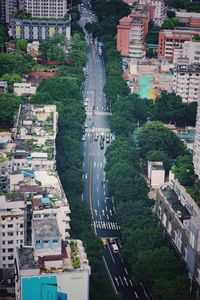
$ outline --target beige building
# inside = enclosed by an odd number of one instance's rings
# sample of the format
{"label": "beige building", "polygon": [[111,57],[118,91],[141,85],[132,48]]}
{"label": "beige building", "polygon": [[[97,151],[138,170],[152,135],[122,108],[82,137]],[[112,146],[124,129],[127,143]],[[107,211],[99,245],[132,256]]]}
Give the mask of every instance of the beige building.
{"label": "beige building", "polygon": [[17,96],[32,95],[36,93],[36,86],[34,86],[30,83],[24,82],[20,83],[14,83],[14,92]]}
{"label": "beige building", "polygon": [[24,0],[24,6],[27,11],[31,13],[32,17],[41,18],[63,18],[67,12],[67,0]]}
{"label": "beige building", "polygon": [[182,97],[182,101],[186,103],[197,102],[199,97],[200,83],[200,65],[194,64],[192,65],[177,65],[174,67],[173,82],[173,91],[178,95]]}

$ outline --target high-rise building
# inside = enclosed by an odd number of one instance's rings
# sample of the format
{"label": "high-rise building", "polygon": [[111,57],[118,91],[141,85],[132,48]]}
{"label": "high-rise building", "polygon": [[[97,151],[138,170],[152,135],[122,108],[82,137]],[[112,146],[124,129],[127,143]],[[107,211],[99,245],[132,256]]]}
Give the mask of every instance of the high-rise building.
{"label": "high-rise building", "polygon": [[163,0],[139,0],[139,4],[141,5],[145,5],[145,6],[150,8],[150,12],[152,9],[152,20],[156,25],[161,26],[166,16],[166,8],[165,4]]}
{"label": "high-rise building", "polygon": [[182,101],[186,103],[195,102],[197,102],[199,97],[200,87],[200,65],[194,64],[192,65],[178,65],[174,67],[173,90],[176,94],[182,97]]}
{"label": "high-rise building", "polygon": [[14,268],[14,259],[16,255],[17,247],[23,246],[26,238],[26,219],[27,217],[26,206],[23,195],[19,191],[10,195],[4,196],[0,196],[0,269]]}
{"label": "high-rise building", "polygon": [[174,53],[173,62],[175,64],[183,64],[181,65],[188,64],[199,64],[200,62],[200,44],[199,42],[191,41],[185,41],[182,45],[181,47],[177,48],[174,49]]}
{"label": "high-rise building", "polygon": [[126,56],[133,58],[141,59],[144,58],[145,54],[144,40],[145,40],[148,30],[149,16],[148,11],[145,12],[135,11],[127,17],[123,17],[120,21],[118,26],[117,27],[117,50],[121,52],[121,55]]}
{"label": "high-rise building", "polygon": [[200,101],[198,101],[197,110],[196,122],[195,137],[193,153],[193,163],[195,172],[200,180]]}
{"label": "high-rise building", "polygon": [[67,0],[24,0],[24,6],[27,11],[31,13],[32,17],[41,18],[63,18],[67,12]]}
{"label": "high-rise building", "polygon": [[81,240],[69,240],[65,242],[62,239],[55,219],[47,220],[33,220],[32,225],[33,230],[32,239],[32,247],[23,247],[18,249],[16,260],[16,283],[15,287],[16,291],[16,300],[54,299],[71,300],[78,299],[85,300],[89,300],[89,287],[90,267]]}
{"label": "high-rise building", "polygon": [[158,57],[165,59],[172,62],[174,57],[174,52],[176,48],[178,48],[182,47],[183,43],[186,41],[192,41],[193,37],[195,36],[199,36],[200,34],[200,29],[190,28],[181,28],[178,27],[173,30],[162,30],[159,32],[158,53]]}
{"label": "high-rise building", "polygon": [[0,3],[0,22],[3,23],[9,23],[13,13],[19,6],[19,1],[17,0],[1,0]]}
{"label": "high-rise building", "polygon": [[200,209],[197,204],[187,192],[186,190],[170,172],[169,181],[168,186],[164,185],[158,190],[156,202],[156,213],[161,225],[165,229],[166,235],[175,249],[178,255],[182,257],[185,262],[190,276],[189,277],[195,281],[200,285],[200,242],[199,244],[200,236]]}

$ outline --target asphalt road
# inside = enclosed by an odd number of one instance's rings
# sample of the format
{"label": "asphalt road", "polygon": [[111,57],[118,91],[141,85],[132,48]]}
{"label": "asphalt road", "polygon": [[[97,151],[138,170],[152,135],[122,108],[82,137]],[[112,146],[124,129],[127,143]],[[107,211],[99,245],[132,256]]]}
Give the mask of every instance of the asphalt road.
{"label": "asphalt road", "polygon": [[[115,292],[123,294],[125,300],[140,300],[152,299],[147,293],[142,283],[137,284],[129,273],[128,268],[124,263],[120,253],[114,253],[111,245],[110,238],[114,238],[117,244],[119,249],[122,247],[121,242],[122,237],[119,226],[113,215],[115,208],[114,200],[107,197],[107,187],[104,168],[106,164],[105,154],[106,150],[110,143],[104,142],[104,149],[100,149],[100,134],[110,133],[109,124],[110,112],[103,89],[106,80],[103,56],[100,56],[97,47],[97,43],[85,32],[85,36],[89,46],[88,58],[85,72],[86,78],[83,88],[84,101],[83,105],[85,106],[87,117],[85,123],[85,132],[82,144],[84,157],[83,162],[84,192],[81,199],[89,202],[92,214],[93,223],[92,225],[96,234],[100,238],[104,238],[105,243],[102,246],[103,261],[107,272]],[[87,5],[81,9],[81,16],[80,25],[84,28],[85,24],[96,18],[90,13],[88,2]],[[94,135],[98,133],[99,137],[97,141],[94,140]]]}

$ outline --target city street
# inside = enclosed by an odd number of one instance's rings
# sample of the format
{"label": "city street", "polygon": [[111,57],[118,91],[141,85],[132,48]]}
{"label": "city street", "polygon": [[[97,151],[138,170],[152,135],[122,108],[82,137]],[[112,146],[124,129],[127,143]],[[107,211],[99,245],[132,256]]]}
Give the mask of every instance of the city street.
{"label": "city street", "polygon": [[[108,198],[107,191],[107,187],[104,168],[106,164],[105,152],[107,148],[112,141],[112,135],[109,128],[109,121],[111,113],[107,103],[105,95],[103,91],[106,79],[103,56],[101,56],[97,50],[97,41],[93,41],[92,37],[87,34],[83,26],[92,20],[90,12],[87,5],[81,8],[81,16],[80,25],[83,27],[89,47],[87,66],[85,71],[86,79],[83,89],[84,101],[83,105],[85,106],[87,117],[85,123],[85,132],[82,143],[83,151],[83,166],[84,188],[84,192],[82,196],[83,201],[88,201],[91,209],[93,223],[92,225],[97,236],[103,240],[102,246],[103,262],[114,290],[117,294],[121,292],[126,300],[140,299],[144,300],[151,299],[147,294],[143,285],[135,283],[133,278],[129,273],[128,268],[124,263],[120,253],[122,235],[117,221],[113,216],[115,209],[114,199]],[[102,136],[106,137],[106,134],[109,134],[110,142],[104,141],[102,150],[99,143]],[[115,253],[112,247],[113,240],[118,245],[119,252]]]}

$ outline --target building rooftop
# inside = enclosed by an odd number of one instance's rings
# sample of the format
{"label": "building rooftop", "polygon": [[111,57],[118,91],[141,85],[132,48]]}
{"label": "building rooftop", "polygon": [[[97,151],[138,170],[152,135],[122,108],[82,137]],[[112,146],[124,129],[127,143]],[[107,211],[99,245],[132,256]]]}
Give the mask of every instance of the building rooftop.
{"label": "building rooftop", "polygon": [[[60,255],[49,255],[41,257],[34,256],[34,247],[25,247],[18,249],[19,271],[22,271],[22,277],[23,275],[23,270],[30,270],[36,269],[38,275],[42,274],[66,272],[78,270],[85,270],[90,272],[90,268],[88,259],[82,244],[82,241],[78,240],[69,240],[66,242],[62,242],[61,252]],[[61,263],[58,268],[56,263],[54,268],[52,261],[57,261],[58,259]],[[48,262],[51,262],[51,266],[51,267],[48,266]]]}
{"label": "building rooftop", "polygon": [[[20,148],[21,152],[25,151],[24,155],[29,156],[29,160],[36,159],[43,159],[54,160],[55,141],[57,130],[57,120],[58,116],[55,105],[37,105],[27,104],[25,105],[20,105],[18,113],[15,117],[13,133],[16,140],[20,140]],[[16,152],[18,148],[16,148],[15,156],[20,154]]]}
{"label": "building rooftop", "polygon": [[46,219],[38,220],[33,219],[32,222],[33,231],[34,231],[35,240],[46,237],[54,237],[61,236],[60,231],[59,233],[58,225],[56,219],[52,219],[54,218],[50,219]]}
{"label": "building rooftop", "polygon": [[200,13],[189,12],[177,11],[176,12],[176,17],[185,18],[192,18],[190,17],[195,18],[200,18]]}
{"label": "building rooftop", "polygon": [[25,207],[24,199],[22,194],[17,193],[15,194],[9,195],[9,194],[6,196],[0,196],[0,211],[5,210],[5,211],[8,210],[20,209]]}
{"label": "building rooftop", "polygon": [[178,197],[174,191],[169,187],[162,187],[160,190],[160,191],[164,196],[167,201],[171,206],[174,211],[178,216],[181,222],[183,222],[183,220],[189,219],[191,218],[191,214],[190,213],[185,206],[183,206],[181,202],[178,198]]}
{"label": "building rooftop", "polygon": [[159,165],[152,165],[152,170],[163,170],[164,171],[165,170],[163,166]]}
{"label": "building rooftop", "polygon": [[18,255],[19,261],[18,259],[19,265],[19,269],[21,270],[38,269],[38,264],[35,260],[34,257],[34,249],[31,247],[23,247],[18,249]]}

